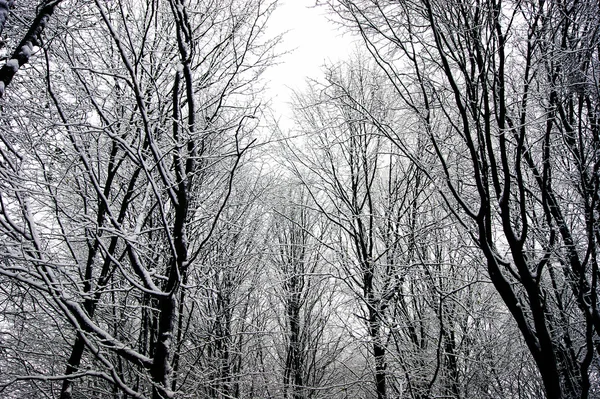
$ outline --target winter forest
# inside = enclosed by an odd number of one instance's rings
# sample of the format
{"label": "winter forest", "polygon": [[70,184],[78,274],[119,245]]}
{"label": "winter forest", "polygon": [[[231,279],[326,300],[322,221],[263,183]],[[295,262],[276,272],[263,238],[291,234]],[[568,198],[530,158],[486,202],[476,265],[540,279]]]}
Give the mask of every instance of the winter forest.
{"label": "winter forest", "polygon": [[363,399],[600,398],[600,194],[600,6],[597,0],[322,0],[313,5],[324,9],[337,30],[359,38],[359,46],[345,60],[328,64],[292,96],[290,123],[282,124],[265,94],[265,71],[279,62],[281,36],[266,34],[277,0],[0,0],[0,397],[9,399],[358,398]]}

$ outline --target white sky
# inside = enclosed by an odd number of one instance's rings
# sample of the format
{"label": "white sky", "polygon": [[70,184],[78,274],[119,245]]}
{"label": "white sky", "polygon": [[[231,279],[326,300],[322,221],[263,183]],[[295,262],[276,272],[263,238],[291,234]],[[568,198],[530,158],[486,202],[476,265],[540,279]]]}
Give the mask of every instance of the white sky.
{"label": "white sky", "polygon": [[292,89],[302,89],[308,77],[320,77],[321,67],[324,63],[347,58],[353,47],[351,38],[347,35],[343,36],[334,24],[328,20],[325,7],[314,7],[317,0],[281,0],[280,4],[271,17],[267,32],[268,36],[276,35],[287,31],[279,48],[279,52],[292,51],[280,57],[279,64],[268,69],[264,76],[266,80],[270,81],[267,95],[271,100],[275,114],[285,122],[290,113],[288,109]]}

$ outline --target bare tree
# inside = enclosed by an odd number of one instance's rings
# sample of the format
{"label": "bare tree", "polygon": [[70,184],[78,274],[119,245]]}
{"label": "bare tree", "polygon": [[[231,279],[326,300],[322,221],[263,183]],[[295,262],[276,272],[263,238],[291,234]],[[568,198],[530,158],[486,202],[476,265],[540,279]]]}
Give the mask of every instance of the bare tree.
{"label": "bare tree", "polygon": [[66,11],[57,27],[70,33],[55,42],[46,55],[46,81],[25,82],[18,90],[30,102],[8,110],[2,137],[2,182],[1,233],[3,238],[1,274],[45,295],[54,314],[69,323],[76,333],[64,375],[47,378],[63,379],[61,398],[72,398],[74,380],[95,377],[133,397],[171,398],[186,387],[178,383],[180,339],[188,279],[201,253],[211,238],[228,203],[244,155],[253,143],[252,135],[259,113],[251,83],[269,62],[272,43],[261,39],[265,22],[275,4],[261,1],[184,4],[175,0],[168,2],[98,2]]}
{"label": "bare tree", "polygon": [[[297,159],[293,167],[311,195],[314,205],[335,227],[336,240],[331,249],[337,253],[341,275],[361,305],[358,318],[364,322],[374,375],[374,392],[379,399],[403,394],[406,383],[412,397],[426,397],[437,387],[441,369],[458,371],[451,360],[445,362],[441,352],[435,353],[442,340],[433,330],[439,329],[439,334],[449,333],[442,321],[447,317],[441,309],[453,314],[447,306],[453,294],[445,295],[440,292],[447,289],[436,278],[446,276],[445,271],[434,276],[432,267],[446,268],[448,254],[444,251],[436,256],[434,247],[445,248],[446,236],[433,234],[445,219],[441,205],[424,173],[396,148],[386,137],[385,126],[397,117],[393,100],[389,99],[384,77],[359,58],[354,63],[328,68],[324,84],[315,84],[298,102],[299,131],[306,135],[306,146],[294,150]],[[411,144],[426,157],[424,141],[417,138]],[[446,359],[456,359],[449,344]],[[451,342],[450,334],[444,341]],[[433,300],[437,295],[440,302]],[[355,324],[350,330],[357,330]]]}
{"label": "bare tree", "polygon": [[[300,140],[307,140],[292,150],[296,160],[293,167],[311,195],[314,207],[335,226],[330,235],[335,236],[328,248],[336,254],[339,273],[356,299],[363,304],[362,313],[353,312],[366,325],[364,341],[374,345],[369,322],[379,328],[383,360],[378,364],[372,347],[368,361],[376,374],[374,390],[361,394],[385,397],[406,395],[412,398],[425,398],[438,396],[461,397],[492,397],[500,391],[506,396],[532,393],[536,387],[525,388],[529,375],[512,367],[498,368],[496,364],[508,364],[512,361],[528,366],[529,362],[520,360],[521,342],[512,340],[507,345],[502,331],[506,318],[480,267],[481,257],[464,236],[465,230],[454,222],[443,198],[436,190],[437,181],[412,158],[416,155],[423,164],[435,159],[427,149],[427,139],[414,134],[409,130],[403,135],[404,151],[399,151],[396,137],[389,137],[389,126],[400,123],[405,114],[400,112],[384,78],[363,59],[327,69],[324,84],[316,83],[298,103]],[[489,364],[488,372],[497,374],[497,385],[481,381],[482,363]],[[362,247],[367,248],[371,266],[364,275],[358,261]],[[360,338],[360,329],[356,322],[347,322],[347,332]],[[500,341],[512,349],[500,355],[490,349]],[[370,291],[375,305],[365,306]],[[509,387],[523,382],[518,394]]]}
{"label": "bare tree", "polygon": [[[593,171],[597,169],[597,83],[598,19],[598,4],[594,2],[512,2],[490,1],[459,2],[419,1],[415,2],[345,1],[329,3],[342,19],[362,36],[368,50],[387,76],[413,125],[403,124],[386,127],[387,135],[432,178],[440,176],[445,179],[444,197],[456,216],[469,230],[473,240],[485,255],[489,276],[512,316],[536,364],[548,398],[578,397],[585,398],[597,392],[595,359],[599,356],[594,341],[600,331],[597,324],[597,277],[595,255],[598,241],[593,228],[596,219]],[[407,146],[402,133],[406,128],[427,136],[436,159],[434,163],[423,162]]]}
{"label": "bare tree", "polygon": [[245,181],[239,181],[233,189],[231,201],[224,210],[212,236],[198,253],[195,261],[197,265],[190,273],[185,283],[186,297],[182,304],[183,318],[179,321],[183,328],[178,330],[179,349],[176,354],[179,373],[177,381],[179,390],[192,393],[198,397],[231,398],[262,396],[268,391],[272,373],[266,371],[263,357],[269,357],[269,349],[263,338],[269,335],[266,325],[270,320],[265,316],[269,311],[266,305],[266,292],[268,262],[266,246],[267,224],[264,205],[260,200],[264,198],[265,182],[264,176],[256,176],[243,165],[239,172]]}
{"label": "bare tree", "polygon": [[347,338],[334,324],[335,314],[340,311],[339,302],[344,300],[344,295],[340,294],[339,282],[335,280],[328,260],[330,233],[327,220],[312,208],[310,198],[305,188],[291,180],[282,182],[274,206],[270,230],[276,238],[271,251],[271,262],[273,266],[273,279],[279,282],[274,288],[276,316],[281,330],[282,349],[279,355],[282,365],[283,398],[315,398],[333,396],[345,380],[340,377],[339,368]]}
{"label": "bare tree", "polygon": [[[309,133],[310,146],[304,150],[296,153],[311,151],[309,156],[298,160],[312,172],[310,181],[297,166],[297,173],[305,184],[321,211],[341,232],[342,247],[352,248],[350,254],[343,257],[343,269],[361,301],[361,307],[370,343],[370,349],[374,365],[374,383],[378,398],[385,398],[388,390],[385,327],[380,316],[388,305],[385,296],[385,288],[393,278],[393,274],[381,273],[377,260],[380,254],[376,245],[377,237],[376,222],[378,201],[375,194],[377,176],[382,148],[381,136],[373,133],[374,127],[344,102],[344,98],[332,95],[333,101],[321,101],[315,88],[312,99],[309,94],[298,103],[300,125]],[[347,78],[356,84],[355,90],[369,90],[369,83],[363,84],[362,79],[368,79],[361,69],[348,72],[358,74]],[[369,91],[359,93],[360,99],[369,102],[376,102],[381,99]],[[318,200],[319,194],[323,196],[324,202]],[[313,108],[312,104],[323,104]]]}

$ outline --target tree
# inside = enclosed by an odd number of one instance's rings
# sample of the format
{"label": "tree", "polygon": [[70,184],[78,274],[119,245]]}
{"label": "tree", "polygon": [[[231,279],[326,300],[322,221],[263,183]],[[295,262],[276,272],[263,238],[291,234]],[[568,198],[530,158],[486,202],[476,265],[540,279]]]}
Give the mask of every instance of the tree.
{"label": "tree", "polygon": [[311,202],[308,194],[302,185],[291,185],[295,180],[282,183],[283,189],[277,196],[274,206],[270,230],[275,238],[270,257],[273,268],[273,280],[279,282],[274,289],[276,317],[281,328],[280,339],[283,343],[279,356],[282,363],[282,397],[295,399],[327,397],[335,394],[345,379],[340,375],[339,366],[347,343],[344,336],[335,326],[335,313],[341,310],[340,302],[345,297],[340,292],[339,284],[333,278],[327,257],[329,252],[327,248],[330,234],[327,221],[311,208]]}
{"label": "tree", "polygon": [[266,207],[259,200],[264,198],[268,179],[252,170],[252,163],[241,168],[240,173],[246,180],[237,184],[232,194],[232,198],[210,240],[197,257],[199,265],[186,283],[190,288],[187,295],[189,309],[186,332],[182,340],[182,352],[189,354],[182,357],[182,385],[187,380],[194,380],[191,390],[201,397],[224,398],[253,396],[253,390],[264,392],[262,369],[256,367],[257,357],[268,350],[262,346],[261,337],[267,334],[263,319],[269,320],[263,315],[269,311],[265,307],[265,290],[261,288],[267,283],[268,258],[265,239],[267,222],[264,212]]}
{"label": "tree", "polygon": [[184,309],[188,279],[217,226],[229,200],[243,156],[253,143],[252,135],[259,113],[251,83],[270,61],[272,42],[262,40],[263,27],[275,3],[261,1],[186,4],[175,2],[98,2],[62,12],[55,28],[69,33],[56,39],[45,54],[45,82],[35,79],[18,87],[19,95],[30,102],[13,106],[7,104],[2,135],[2,186],[0,219],[3,263],[0,274],[41,294],[47,299],[49,312],[70,325],[76,333],[63,378],[61,398],[71,398],[74,380],[91,377],[106,381],[116,397],[118,389],[133,397],[169,398],[186,389],[178,380]]}
{"label": "tree", "polygon": [[[450,3],[426,0],[414,2],[360,1],[345,0],[329,3],[343,20],[360,34],[371,55],[384,72],[406,110],[407,123],[386,127],[386,134],[432,178],[442,178],[446,181],[442,193],[457,219],[463,223],[486,258],[488,274],[519,329],[536,364],[548,398],[589,397],[599,390],[595,379],[598,350],[593,341],[600,331],[597,324],[597,270],[595,256],[597,246],[595,206],[597,158],[597,115],[598,5],[594,2],[523,1],[519,2],[481,1]],[[424,162],[410,150],[400,132],[406,129],[427,137],[430,143],[429,151],[437,160],[432,163]]]}
{"label": "tree", "polygon": [[[365,337],[359,339],[368,343],[371,367],[374,372],[374,395],[380,398],[401,395],[407,392],[414,398],[428,397],[439,391],[458,390],[459,350],[472,350],[469,344],[458,349],[458,330],[453,325],[461,313],[452,303],[477,279],[477,268],[469,270],[468,252],[463,242],[449,238],[452,228],[446,226],[447,212],[423,171],[402,154],[385,135],[385,126],[397,120],[396,105],[386,91],[385,79],[362,58],[349,63],[328,68],[324,84],[316,83],[298,99],[298,130],[307,143],[291,152],[296,160],[292,167],[307,189],[317,210],[334,225],[332,233],[336,238],[329,248],[336,253],[340,277],[345,282],[360,305],[360,312],[353,312],[365,325]],[[409,145],[426,159],[425,141],[416,137]],[[356,323],[348,322],[347,326],[351,334],[360,336]]]}
{"label": "tree", "polygon": [[[386,79],[362,58],[327,68],[324,83],[316,83],[298,99],[298,147],[293,147],[290,157],[295,159],[292,168],[310,193],[313,207],[330,220],[333,240],[328,247],[335,255],[338,276],[349,288],[348,294],[362,306],[350,312],[357,318],[346,319],[346,331],[368,349],[366,364],[360,367],[373,370],[375,384],[361,392],[362,396],[426,398],[440,396],[458,397],[535,396],[536,384],[530,384],[529,362],[520,360],[521,343],[504,331],[506,318],[480,267],[481,257],[464,238],[464,229],[452,221],[446,203],[436,190],[437,181],[429,179],[426,171],[412,160],[411,153],[424,163],[434,159],[427,149],[427,140],[408,131],[403,134],[404,152],[399,151],[396,139],[390,140],[387,129],[404,117],[386,84]],[[369,329],[369,323],[378,327],[381,357],[375,357],[373,328]],[[359,266],[363,247],[367,249],[370,268]],[[497,377],[494,384],[480,378],[483,370]],[[372,292],[371,307],[366,306],[366,292]],[[502,355],[499,351],[498,342],[503,342]]]}
{"label": "tree", "polygon": [[[341,265],[345,278],[349,279],[361,305],[361,317],[366,325],[371,355],[374,362],[374,383],[378,398],[385,398],[388,391],[385,329],[381,316],[388,305],[386,293],[394,284],[394,273],[381,271],[377,261],[383,249],[377,245],[377,221],[379,200],[376,196],[376,189],[382,144],[380,135],[373,134],[374,126],[366,121],[347,104],[343,96],[326,93],[327,101],[320,101],[318,88],[297,102],[299,124],[307,133],[310,144],[306,150],[294,152],[308,154],[305,158],[296,157],[301,165],[305,166],[310,175],[306,177],[300,167],[295,167],[297,175],[304,183],[321,213],[331,221],[339,230]],[[379,107],[380,93],[369,91],[371,86],[363,69],[348,71],[350,81],[356,85],[357,97],[379,111],[384,112],[383,108]],[[346,247],[349,253],[345,255]]]}

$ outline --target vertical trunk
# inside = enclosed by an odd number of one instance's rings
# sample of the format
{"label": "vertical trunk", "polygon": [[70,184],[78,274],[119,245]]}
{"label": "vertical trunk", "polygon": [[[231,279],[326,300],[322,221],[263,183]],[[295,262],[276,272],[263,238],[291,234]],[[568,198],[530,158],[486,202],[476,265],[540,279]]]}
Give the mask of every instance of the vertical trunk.
{"label": "vertical trunk", "polygon": [[159,299],[159,307],[160,311],[158,331],[158,336],[155,345],[152,370],[151,373],[154,383],[152,399],[165,399],[171,397],[170,385],[171,371],[171,365],[170,363],[172,354],[173,336],[177,314],[177,298],[175,292],[171,294]]}
{"label": "vertical trunk", "polygon": [[[84,303],[84,307],[90,319],[93,319],[97,304],[101,297],[102,293],[101,288],[107,285],[110,278],[110,268],[112,264],[108,256],[104,261],[98,278],[96,288],[92,284],[95,260],[100,246],[100,237],[96,236],[93,243],[89,247],[89,251],[86,264],[85,278],[83,290],[86,294],[91,292],[94,287],[96,290],[95,294],[85,299]],[[71,352],[65,374],[68,375],[75,373],[79,368],[85,348],[83,338],[78,334],[73,346]],[[127,192],[124,198],[119,211],[118,222],[121,223],[124,219],[134,192],[134,188],[140,172],[139,167],[133,174],[128,184]],[[110,156],[111,162],[109,163],[107,177],[103,190],[103,196],[108,197],[110,192],[119,167],[114,164],[112,160],[116,157],[117,151],[117,146],[113,145]],[[72,395],[72,386],[73,384],[71,380],[64,380],[62,385],[60,399],[71,399]],[[105,221],[105,217],[108,207],[104,202],[100,202],[98,210],[97,223],[99,227],[103,226]],[[110,241],[108,252],[112,255],[114,255],[118,246],[118,238],[114,235]]]}
{"label": "vertical trunk", "polygon": [[[72,348],[65,373],[67,376],[77,372],[79,369],[85,348],[85,344],[83,338],[78,332]],[[92,270],[94,262],[94,258],[98,248],[97,243],[90,251],[87,263],[85,276],[86,280],[84,286],[84,292],[89,293],[92,288],[91,279],[92,281]],[[84,307],[90,318],[93,318],[97,302],[100,298],[100,294],[96,293],[93,298],[89,298],[85,300]],[[73,381],[66,378],[63,382],[61,390],[60,399],[72,399]],[[108,268],[105,263],[102,272],[100,284],[105,283],[106,276]]]}
{"label": "vertical trunk", "polygon": [[385,357],[386,353],[386,349],[381,336],[381,325],[380,321],[381,315],[381,302],[375,296],[374,276],[375,268],[374,264],[370,259],[369,252],[364,245],[360,245],[361,251],[364,257],[363,293],[368,310],[368,318],[367,325],[369,334],[372,344],[372,348],[375,365],[375,386],[378,399],[387,399],[386,362]]}
{"label": "vertical trunk", "polygon": [[[221,343],[220,360],[221,364],[220,371],[220,375],[222,382],[222,396],[225,398],[231,398],[231,385],[232,381],[231,358],[231,306],[229,298],[230,293],[226,292],[223,300],[222,309],[223,325],[221,329],[221,335],[220,339]],[[229,284],[226,284],[227,290],[230,289]]]}
{"label": "vertical trunk", "polygon": [[[78,334],[74,343],[69,359],[66,370],[65,375],[70,375],[78,371],[81,359],[85,348],[83,338]],[[63,382],[61,390],[60,399],[72,399],[72,394],[73,384],[71,380],[65,379]]]}
{"label": "vertical trunk", "polygon": [[[293,293],[287,306],[288,319],[289,325],[289,341],[287,351],[287,355],[286,364],[284,372],[284,384],[286,391],[291,388],[291,393],[289,396],[286,392],[286,397],[290,397],[294,399],[300,399],[304,397],[303,392],[303,362],[300,338],[300,306],[296,297],[298,295]],[[293,276],[292,280],[297,278]]]}
{"label": "vertical trunk", "polygon": [[369,329],[371,332],[371,338],[373,341],[373,355],[375,359],[375,388],[377,392],[377,399],[387,399],[386,370],[387,366],[385,360],[385,347],[381,342],[381,334],[379,326],[379,321],[371,319],[369,322],[370,326]]}
{"label": "vertical trunk", "polygon": [[460,398],[460,391],[458,383],[459,376],[458,363],[458,358],[456,352],[456,338],[454,330],[448,331],[444,329],[443,333],[445,341],[444,350],[445,348],[445,368],[447,373],[446,394],[450,395],[454,398]]}
{"label": "vertical trunk", "polygon": [[[177,320],[177,332],[176,343],[178,347],[173,356],[172,376],[171,387],[172,391],[176,391],[177,387],[177,379],[179,371],[180,359],[180,352],[184,331],[183,322],[184,318],[185,290],[182,286],[179,301],[179,305]],[[187,273],[183,278],[183,286],[187,285]]]}
{"label": "vertical trunk", "polygon": [[386,370],[387,366],[385,361],[386,349],[382,342],[381,337],[380,325],[377,313],[374,309],[370,310],[369,321],[369,331],[372,342],[373,352],[375,364],[375,381],[377,397],[379,399],[387,399]]}
{"label": "vertical trunk", "polygon": [[[488,264],[488,271],[491,280],[517,324],[520,331],[540,373],[546,394],[548,399],[562,399],[562,393],[558,368],[554,349],[546,326],[542,323],[541,318],[544,318],[543,309],[541,314],[533,315],[537,321],[533,323],[536,329],[532,329],[531,323],[523,311],[520,301],[509,282],[504,277],[494,256],[486,245],[482,245]],[[531,298],[533,304],[536,302],[536,298]],[[532,312],[536,311],[535,307],[530,307]]]}

